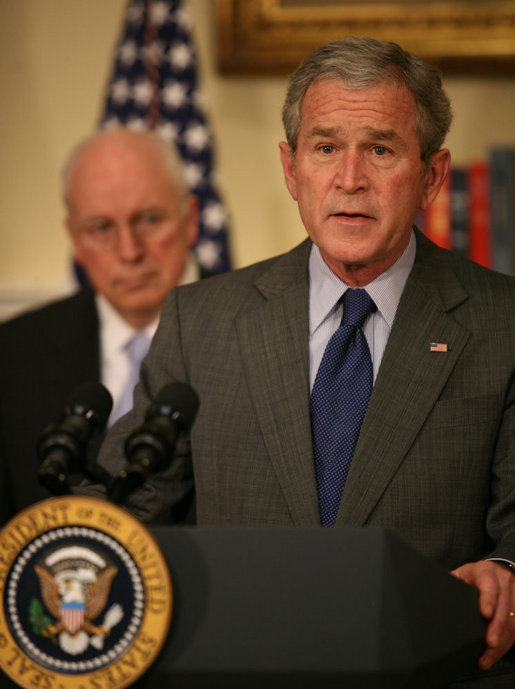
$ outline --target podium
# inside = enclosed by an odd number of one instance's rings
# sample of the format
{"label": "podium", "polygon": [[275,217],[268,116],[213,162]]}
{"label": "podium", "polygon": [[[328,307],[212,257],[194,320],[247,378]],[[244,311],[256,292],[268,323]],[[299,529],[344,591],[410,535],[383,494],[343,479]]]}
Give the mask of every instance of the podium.
{"label": "podium", "polygon": [[[35,570],[44,562],[90,557],[100,561],[103,557],[75,544],[77,537],[104,544],[109,535],[84,527],[61,527],[42,534],[23,549],[11,573],[4,584],[12,615],[5,629],[0,651],[5,666],[17,672],[22,687],[42,686],[44,677],[49,689],[116,687],[192,689],[264,689],[329,689],[338,687],[366,689],[444,687],[454,679],[474,673],[484,645],[486,623],[479,614],[477,591],[461,582],[382,529],[155,527],[150,533],[135,520],[116,508],[123,518],[110,524],[114,530],[127,518],[131,535],[136,530],[141,562],[145,568],[145,552],[149,543],[158,555],[166,579],[171,572],[172,586],[166,596],[174,598],[171,625],[162,627],[162,641],[143,674],[123,675],[140,651],[136,640],[112,668],[108,659],[99,671],[101,679],[82,680],[78,664],[94,638],[80,631],[87,644],[81,649],[65,648],[31,632],[27,610],[39,602]],[[32,524],[34,514],[49,516],[78,505],[78,513],[91,503],[57,498],[22,514],[9,533],[14,539]],[[146,572],[145,594],[138,598],[141,609],[150,611],[157,569]],[[106,602],[111,614],[118,607],[126,609],[128,634],[138,607],[115,594],[114,606]],[[7,629],[33,647],[22,659],[13,641],[8,642]],[[156,616],[142,625],[154,635],[161,618]],[[15,687],[15,682],[1,672],[0,689]],[[105,517],[105,502],[94,501],[101,517]],[[48,657],[50,643],[63,660]],[[35,640],[40,640],[46,655],[34,649]],[[58,620],[45,627],[47,637],[58,624]],[[46,546],[54,538],[61,543],[58,549]],[[38,652],[41,671],[32,663]],[[109,557],[122,552],[117,545]],[[129,569],[137,580],[135,567]]]}
{"label": "podium", "polygon": [[475,672],[484,644],[486,624],[479,614],[477,592],[381,529],[254,528],[216,528],[162,527],[152,529],[170,568],[174,592],[174,607],[170,631],[161,653],[150,670],[132,686],[140,689],[168,686],[177,689],[252,687],[317,689],[335,687],[367,689],[441,687],[457,677]]}

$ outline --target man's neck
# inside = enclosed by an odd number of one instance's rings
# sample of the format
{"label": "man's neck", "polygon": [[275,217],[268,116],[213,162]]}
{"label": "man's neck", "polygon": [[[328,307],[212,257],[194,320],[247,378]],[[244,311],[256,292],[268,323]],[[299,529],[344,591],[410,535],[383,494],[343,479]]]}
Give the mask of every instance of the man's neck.
{"label": "man's neck", "polygon": [[160,310],[147,311],[135,313],[132,313],[128,316],[123,314],[119,311],[108,301],[104,295],[97,293],[96,296],[97,306],[101,322],[108,320],[112,322],[117,321],[134,330],[140,330],[150,328],[155,329],[159,320]]}

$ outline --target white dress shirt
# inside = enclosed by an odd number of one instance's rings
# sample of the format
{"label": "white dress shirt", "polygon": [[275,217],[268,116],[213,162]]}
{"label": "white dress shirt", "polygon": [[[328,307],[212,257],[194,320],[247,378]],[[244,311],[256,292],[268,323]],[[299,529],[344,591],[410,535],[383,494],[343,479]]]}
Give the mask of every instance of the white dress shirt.
{"label": "white dress shirt", "polygon": [[[99,330],[100,334],[101,381],[112,395],[114,409],[124,389],[130,370],[130,365],[127,348],[129,342],[137,331],[128,324],[112,306],[103,295],[97,294],[96,299],[100,326]],[[157,327],[159,317],[157,317],[144,329],[151,341]]]}
{"label": "white dress shirt", "polygon": [[[124,389],[125,383],[129,375],[130,365],[127,349],[127,345],[137,331],[129,325],[113,307],[103,295],[96,293],[97,310],[99,319],[101,371],[101,381],[112,395],[114,409]],[[198,265],[191,255],[188,260],[180,282],[181,285],[190,283],[199,279],[200,273]],[[155,333],[159,322],[159,315],[144,329],[150,341]]]}

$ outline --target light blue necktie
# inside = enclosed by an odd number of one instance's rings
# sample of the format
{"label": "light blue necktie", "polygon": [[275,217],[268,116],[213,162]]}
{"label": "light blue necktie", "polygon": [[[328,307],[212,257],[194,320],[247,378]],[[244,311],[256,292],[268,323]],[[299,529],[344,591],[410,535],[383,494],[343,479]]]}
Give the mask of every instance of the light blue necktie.
{"label": "light blue necktie", "polygon": [[368,344],[362,331],[362,327],[368,315],[376,310],[375,303],[364,289],[348,289],[342,298],[343,314],[341,324],[329,341],[318,369],[311,396],[311,417],[313,444],[321,521],[323,526],[334,526],[354,452],[366,411],[373,384],[373,368]]}
{"label": "light blue necktie", "polygon": [[150,339],[145,331],[137,331],[126,346],[129,363],[129,374],[121,395],[114,408],[108,422],[109,429],[117,420],[131,409],[133,405],[133,390],[139,378],[139,373],[142,361],[148,351],[150,344]]}

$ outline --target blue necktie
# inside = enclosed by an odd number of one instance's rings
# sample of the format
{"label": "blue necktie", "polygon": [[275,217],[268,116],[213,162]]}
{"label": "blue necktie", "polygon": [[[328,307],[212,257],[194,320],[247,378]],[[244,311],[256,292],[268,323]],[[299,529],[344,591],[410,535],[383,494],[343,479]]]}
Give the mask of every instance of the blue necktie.
{"label": "blue necktie", "polygon": [[145,331],[138,331],[129,341],[126,346],[129,363],[129,374],[120,397],[115,406],[108,421],[108,429],[120,418],[132,408],[133,404],[133,390],[139,378],[139,372],[142,361],[148,351],[150,344],[150,339]]}
{"label": "blue necktie", "polygon": [[332,526],[335,522],[348,473],[367,407],[373,384],[373,369],[369,348],[361,328],[369,314],[376,310],[376,305],[364,289],[347,289],[342,299],[343,313],[341,324],[329,341],[318,369],[312,392],[310,405],[314,454],[321,520],[322,526]]}

